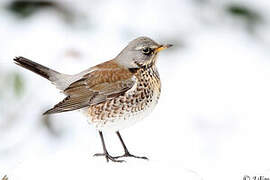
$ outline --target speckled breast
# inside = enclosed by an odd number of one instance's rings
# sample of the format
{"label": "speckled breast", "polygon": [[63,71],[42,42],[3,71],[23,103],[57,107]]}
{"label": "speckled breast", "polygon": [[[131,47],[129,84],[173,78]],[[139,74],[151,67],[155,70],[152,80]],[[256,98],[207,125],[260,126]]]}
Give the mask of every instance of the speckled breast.
{"label": "speckled breast", "polygon": [[117,131],[121,129],[125,128],[133,124],[142,119],[151,112],[157,103],[160,96],[161,87],[159,75],[157,70],[155,66],[147,69],[142,69],[138,70],[135,75],[137,80],[136,86],[128,91],[123,95],[106,101],[102,103],[90,106],[87,114],[90,116],[89,123],[95,125],[96,128],[100,130],[108,130]]}

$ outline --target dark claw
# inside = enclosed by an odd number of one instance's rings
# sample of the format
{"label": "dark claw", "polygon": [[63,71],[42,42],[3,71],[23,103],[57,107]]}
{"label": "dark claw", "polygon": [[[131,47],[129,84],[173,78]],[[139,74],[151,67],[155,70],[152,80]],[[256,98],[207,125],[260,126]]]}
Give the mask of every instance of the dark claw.
{"label": "dark claw", "polygon": [[122,160],[116,160],[118,159],[112,156],[107,153],[98,153],[93,155],[94,156],[105,156],[105,157],[108,163],[110,159],[112,162],[121,162],[119,163],[124,162],[126,161]]}
{"label": "dark claw", "polygon": [[121,156],[118,156],[112,157],[116,159],[124,157],[131,157],[141,159],[149,160],[147,157],[143,156],[142,157],[133,155],[129,153],[125,153],[125,154]]}

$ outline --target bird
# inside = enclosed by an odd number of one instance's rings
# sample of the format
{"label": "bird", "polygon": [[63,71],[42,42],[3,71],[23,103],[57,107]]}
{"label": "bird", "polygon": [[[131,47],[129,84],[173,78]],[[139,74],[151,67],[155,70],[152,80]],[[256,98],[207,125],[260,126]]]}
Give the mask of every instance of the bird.
{"label": "bird", "polygon": [[[104,156],[107,162],[125,162],[120,158],[129,157],[144,159],[149,159],[144,156],[136,156],[130,153],[123,140],[119,131],[130,126],[143,119],[154,109],[159,99],[161,91],[161,83],[159,73],[156,66],[157,56],[159,52],[172,46],[172,44],[159,44],[150,38],[143,36],[130,41],[126,47],[113,59],[89,68],[77,74],[71,75],[61,73],[25,58],[21,56],[16,57],[13,59],[16,64],[33,72],[48,80],[66,96],[62,101],[58,103],[52,108],[42,114],[46,115],[76,110],[81,110],[87,117],[87,121],[97,129],[102,143],[103,152],[95,154],[93,156]],[[103,135],[103,131],[110,131],[116,133],[124,150],[124,154],[120,156],[114,156],[110,155],[106,147]]]}

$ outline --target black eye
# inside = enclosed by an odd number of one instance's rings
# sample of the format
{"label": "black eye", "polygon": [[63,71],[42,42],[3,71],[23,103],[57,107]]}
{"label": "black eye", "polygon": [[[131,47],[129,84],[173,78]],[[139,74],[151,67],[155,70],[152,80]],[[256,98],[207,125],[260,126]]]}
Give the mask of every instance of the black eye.
{"label": "black eye", "polygon": [[143,47],[142,52],[146,55],[150,55],[152,53],[152,49],[148,47],[144,48]]}

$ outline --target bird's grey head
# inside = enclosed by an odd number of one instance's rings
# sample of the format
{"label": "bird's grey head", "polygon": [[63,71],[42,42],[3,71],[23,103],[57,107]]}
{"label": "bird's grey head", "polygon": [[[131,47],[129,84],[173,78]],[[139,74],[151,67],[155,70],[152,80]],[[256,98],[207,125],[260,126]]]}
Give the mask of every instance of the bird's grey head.
{"label": "bird's grey head", "polygon": [[151,39],[147,37],[139,37],[130,42],[120,53],[116,58],[116,61],[120,64],[127,68],[140,68],[153,65],[155,63],[158,52],[162,50],[172,46],[172,45],[169,44],[165,45],[161,45],[157,43]]}

